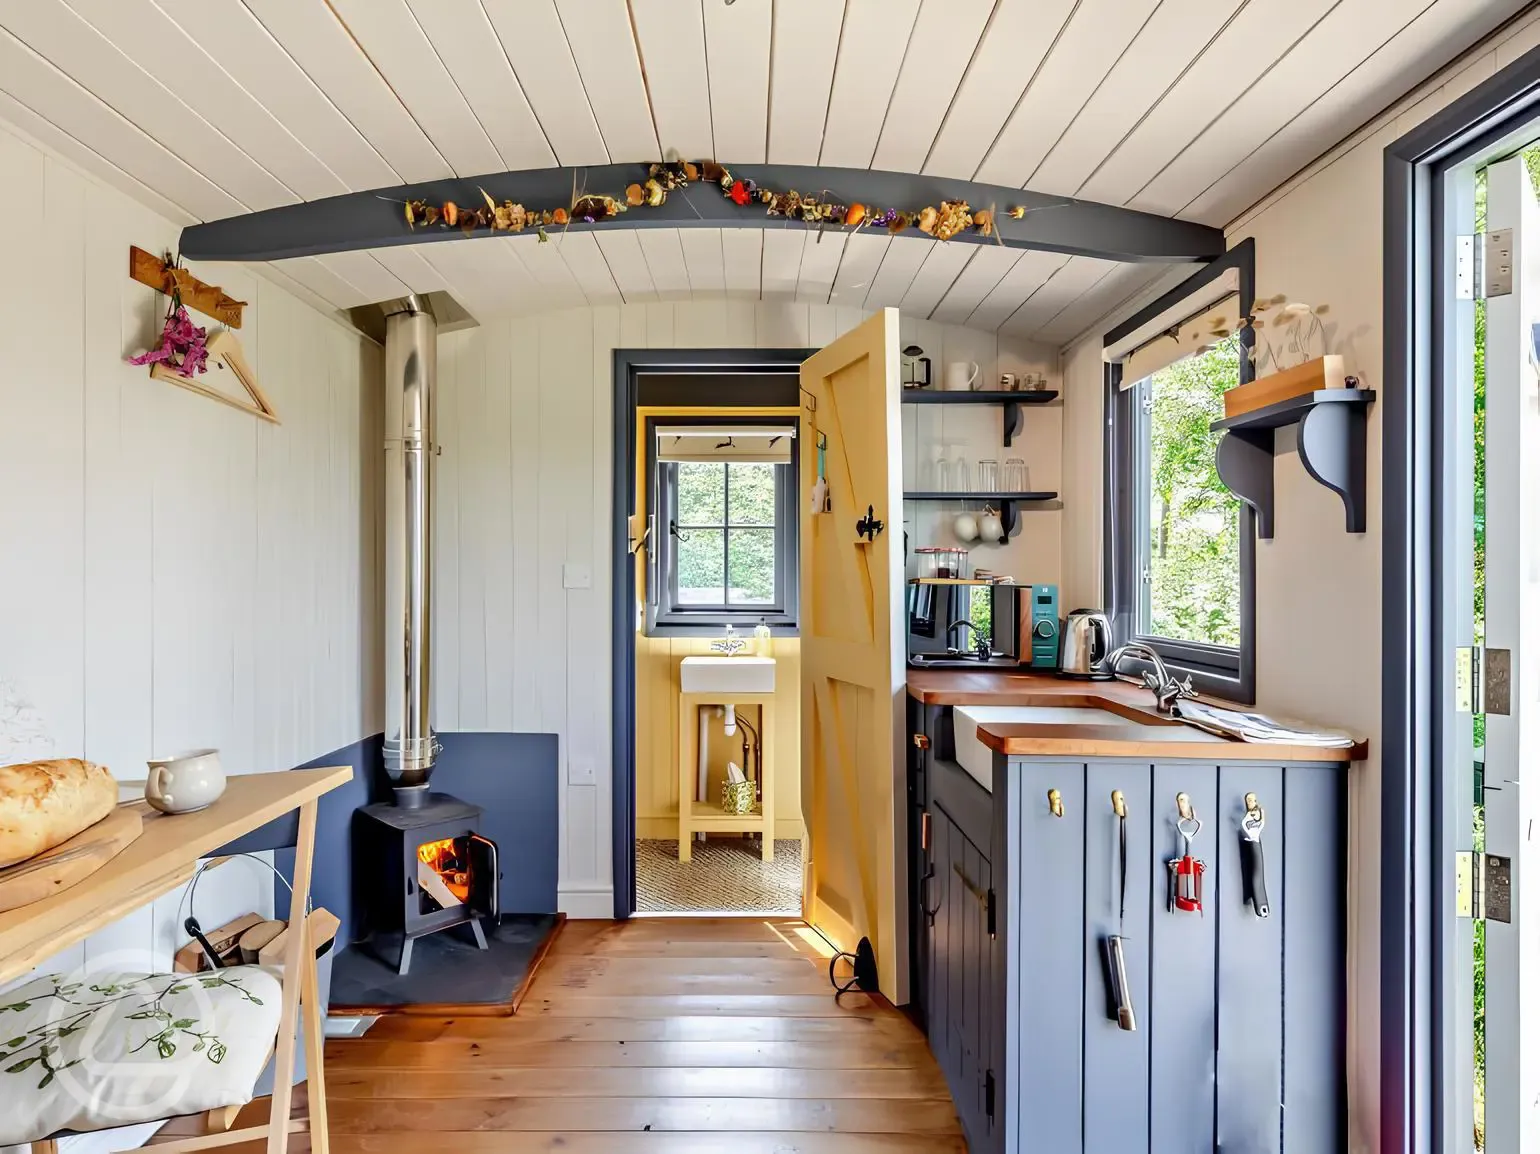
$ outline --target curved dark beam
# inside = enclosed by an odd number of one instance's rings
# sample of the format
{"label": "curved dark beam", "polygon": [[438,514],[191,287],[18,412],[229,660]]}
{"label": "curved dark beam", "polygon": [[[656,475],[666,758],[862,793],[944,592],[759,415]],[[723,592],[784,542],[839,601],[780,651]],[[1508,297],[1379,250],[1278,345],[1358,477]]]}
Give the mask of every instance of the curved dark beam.
{"label": "curved dark beam", "polygon": [[[647,164],[513,171],[465,179],[442,180],[355,193],[233,217],[186,228],[181,235],[181,256],[195,260],[266,261],[361,249],[513,235],[480,230],[471,234],[440,226],[407,228],[402,205],[409,198],[479,207],[483,188],[494,198],[541,209],[569,206],[574,192],[623,197],[627,185],[646,181]],[[779,191],[794,189],[840,202],[914,210],[946,200],[966,199],[975,208],[994,206],[999,240],[1008,246],[1130,262],[1194,261],[1215,258],[1226,250],[1221,229],[1093,202],[1028,192],[1021,189],[921,175],[859,169],[780,165],[731,165],[733,175]],[[703,181],[676,188],[659,208],[639,207],[595,224],[577,222],[569,227],[594,230],[657,227],[718,227],[807,228],[805,223],[767,215],[763,204],[736,205],[714,182]],[[951,242],[996,243],[995,239],[969,232]],[[1012,205],[1028,210],[1019,220],[1006,215]]]}

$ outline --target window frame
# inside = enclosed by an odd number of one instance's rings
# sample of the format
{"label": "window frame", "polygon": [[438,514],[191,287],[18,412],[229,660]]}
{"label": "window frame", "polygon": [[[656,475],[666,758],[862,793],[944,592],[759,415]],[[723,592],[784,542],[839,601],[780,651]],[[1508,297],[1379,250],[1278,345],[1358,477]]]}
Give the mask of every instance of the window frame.
{"label": "window frame", "polygon": [[[1242,500],[1239,513],[1240,645],[1234,648],[1141,634],[1136,626],[1149,592],[1139,573],[1139,528],[1148,515],[1139,511],[1139,494],[1147,490],[1147,479],[1139,474],[1144,458],[1140,436],[1140,388],[1122,389],[1122,365],[1115,362],[1105,364],[1104,449],[1106,500],[1104,504],[1103,586],[1116,645],[1135,641],[1151,646],[1176,676],[1190,676],[1197,690],[1243,704],[1255,701],[1255,586],[1256,512]],[[1255,298],[1255,243],[1248,237],[1105,335],[1104,348],[1113,346],[1234,270],[1243,309]],[[1247,356],[1241,356],[1238,377],[1241,384],[1254,380],[1254,367]],[[1134,672],[1147,663],[1130,658],[1124,669]],[[1243,329],[1240,335],[1243,346],[1250,348],[1252,333]]]}
{"label": "window frame", "polygon": [[[776,635],[795,635],[798,627],[800,565],[798,499],[800,471],[799,437],[794,435],[799,423],[795,418],[783,419],[790,433],[790,460],[776,474],[775,576],[777,596],[774,606],[682,605],[678,597],[678,542],[671,530],[677,509],[676,464],[658,460],[656,425],[761,426],[780,423],[782,419],[699,417],[646,418],[646,471],[649,507],[653,514],[657,550],[656,589],[647,589],[645,632],[650,636],[717,636],[725,625],[752,629],[762,622]],[[732,524],[724,523],[724,550]],[[728,518],[726,485],[724,477],[724,518]]]}

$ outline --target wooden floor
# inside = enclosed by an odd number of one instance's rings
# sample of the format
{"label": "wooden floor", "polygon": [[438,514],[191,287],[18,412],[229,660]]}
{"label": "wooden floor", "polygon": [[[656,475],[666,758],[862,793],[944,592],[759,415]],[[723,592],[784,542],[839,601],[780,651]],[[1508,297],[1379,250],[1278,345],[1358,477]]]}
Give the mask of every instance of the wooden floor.
{"label": "wooden floor", "polygon": [[824,943],[800,922],[777,919],[646,919],[622,923],[568,922],[516,1018],[383,1018],[364,1039],[328,1041],[326,1053],[333,1149],[339,1153],[408,1154],[557,1151],[567,1154],[654,1152],[661,1154],[926,1154],[966,1150],[949,1096],[921,1033],[890,1005],[856,993],[833,999]]}

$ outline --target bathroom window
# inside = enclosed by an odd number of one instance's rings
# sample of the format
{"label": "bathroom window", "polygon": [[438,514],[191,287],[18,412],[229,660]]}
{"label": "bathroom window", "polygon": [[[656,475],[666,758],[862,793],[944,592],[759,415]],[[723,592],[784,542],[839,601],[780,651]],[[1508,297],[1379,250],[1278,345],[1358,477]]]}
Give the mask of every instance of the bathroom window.
{"label": "bathroom window", "polygon": [[650,570],[649,632],[715,632],[727,623],[751,627],[762,621],[782,631],[795,627],[797,573],[796,558],[797,529],[795,427],[719,424],[697,426],[673,425],[658,427],[654,462],[657,565]]}

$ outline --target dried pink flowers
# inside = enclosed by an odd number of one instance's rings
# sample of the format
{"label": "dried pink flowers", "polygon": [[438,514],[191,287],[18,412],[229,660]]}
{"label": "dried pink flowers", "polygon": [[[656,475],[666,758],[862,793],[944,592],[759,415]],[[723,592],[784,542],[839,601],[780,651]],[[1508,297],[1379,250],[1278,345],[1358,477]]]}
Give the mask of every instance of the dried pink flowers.
{"label": "dried pink flowers", "polygon": [[139,366],[159,363],[182,376],[190,377],[207,371],[206,329],[193,324],[185,307],[178,304],[168,313],[159,342],[156,347],[145,353],[129,359],[128,363]]}

